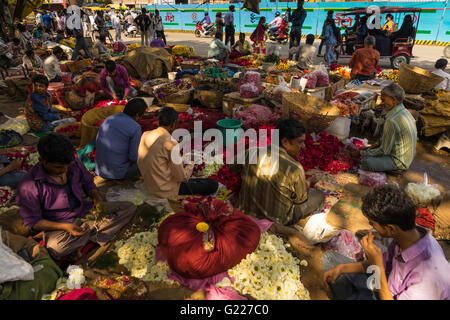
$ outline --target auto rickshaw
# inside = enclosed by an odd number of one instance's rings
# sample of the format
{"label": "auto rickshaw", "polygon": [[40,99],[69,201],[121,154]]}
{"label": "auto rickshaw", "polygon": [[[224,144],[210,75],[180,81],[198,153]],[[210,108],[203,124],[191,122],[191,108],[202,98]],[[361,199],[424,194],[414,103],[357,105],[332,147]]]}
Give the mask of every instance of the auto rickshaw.
{"label": "auto rickshaw", "polygon": [[[412,52],[415,43],[416,33],[420,18],[422,8],[410,7],[380,7],[380,14],[391,14],[394,18],[395,23],[394,30],[394,34],[401,26],[403,20],[406,15],[411,14],[413,29],[411,33],[408,37],[397,38],[393,40],[383,31],[379,29],[368,29],[368,35],[374,35],[378,39],[375,47],[380,53],[380,58],[389,58],[393,69],[398,69],[401,63],[409,63],[413,57]],[[363,39],[357,39],[356,29],[360,27],[354,25],[346,28],[342,43],[336,48],[339,56],[341,57],[345,56],[350,57],[354,50],[364,47]],[[370,20],[371,13],[367,13],[367,8],[356,8],[346,12],[336,15],[338,19],[346,20],[347,24],[355,21],[354,17],[358,17],[367,16]],[[383,26],[383,17],[381,17],[380,25]]]}

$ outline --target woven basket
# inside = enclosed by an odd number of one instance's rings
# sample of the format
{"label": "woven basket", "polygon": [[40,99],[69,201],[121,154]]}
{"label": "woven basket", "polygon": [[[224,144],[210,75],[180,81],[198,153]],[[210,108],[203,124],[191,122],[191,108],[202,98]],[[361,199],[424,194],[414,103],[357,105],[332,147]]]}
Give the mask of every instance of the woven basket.
{"label": "woven basket", "polygon": [[223,92],[212,90],[196,90],[194,96],[195,99],[199,100],[200,103],[204,106],[212,109],[221,108],[224,94]]}
{"label": "woven basket", "polygon": [[156,95],[156,99],[158,100],[159,104],[165,104],[169,103],[176,104],[189,104],[192,98],[194,90],[194,88],[191,88],[186,90],[182,90],[173,94],[160,98]]}
{"label": "woven basket", "polygon": [[172,108],[179,113],[182,113],[187,111],[190,107],[190,105],[188,104],[180,104],[170,103],[166,103],[162,105],[164,106],[162,107],[170,107]]}
{"label": "woven basket", "polygon": [[[68,137],[73,137],[80,138],[81,136],[81,124],[80,122],[77,122],[73,123],[69,123],[58,125],[54,130],[56,133],[64,135]],[[61,129],[65,127],[72,126],[74,125],[78,125],[78,130],[73,131],[69,132],[57,132]]]}
{"label": "woven basket", "polygon": [[282,97],[283,111],[283,118],[287,118],[290,116],[290,112],[295,112],[301,116],[302,123],[309,132],[320,132],[326,129],[340,114],[340,110],[335,106],[322,99],[302,93],[284,93]]}
{"label": "woven basket", "polygon": [[417,94],[426,92],[431,90],[438,84],[444,80],[443,78],[428,71],[427,70],[404,63],[402,63],[399,70],[398,75],[398,81],[400,86],[402,86],[407,93],[413,93]]}

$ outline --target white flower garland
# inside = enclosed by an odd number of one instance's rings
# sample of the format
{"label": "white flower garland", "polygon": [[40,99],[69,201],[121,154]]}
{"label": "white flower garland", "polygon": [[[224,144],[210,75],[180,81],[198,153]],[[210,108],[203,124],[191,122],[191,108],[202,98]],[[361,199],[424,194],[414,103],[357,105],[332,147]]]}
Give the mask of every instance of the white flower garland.
{"label": "white flower garland", "polygon": [[77,265],[70,265],[67,269],[67,274],[68,272],[69,276],[67,280],[67,288],[71,290],[74,289],[80,289],[85,282],[86,282],[84,274],[83,269]]}
{"label": "white flower garland", "polygon": [[30,153],[26,160],[27,163],[32,166],[36,165],[39,161],[39,156],[38,152],[33,152],[35,153]]}
{"label": "white flower garland", "polygon": [[300,276],[299,265],[307,266],[305,259],[301,261],[287,252],[285,245],[281,238],[266,232],[262,234],[258,247],[253,253],[249,254],[236,266],[228,270],[228,275],[234,278],[234,284],[227,276],[215,286],[220,287],[230,286],[242,294],[249,294],[253,297],[259,300],[310,300],[309,292],[300,281]]}
{"label": "white flower garland", "polygon": [[7,212],[14,209],[19,209],[19,207],[15,205],[8,207],[0,207],[0,214]]}

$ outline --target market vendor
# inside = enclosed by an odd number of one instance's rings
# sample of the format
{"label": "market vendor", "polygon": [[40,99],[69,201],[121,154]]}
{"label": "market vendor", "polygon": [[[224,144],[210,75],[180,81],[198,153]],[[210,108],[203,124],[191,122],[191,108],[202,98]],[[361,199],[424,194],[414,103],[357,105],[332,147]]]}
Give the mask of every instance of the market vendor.
{"label": "market vendor", "polygon": [[444,80],[434,87],[437,89],[443,89],[447,91],[450,91],[450,74],[444,71],[447,67],[448,62],[447,59],[441,58],[443,59],[438,59],[435,64],[435,70],[431,72],[443,78]]}
{"label": "market vendor", "polygon": [[252,48],[250,42],[245,39],[245,33],[240,33],[239,38],[239,40],[231,47],[232,52],[235,51],[241,56],[246,56],[250,54],[251,54]]}
{"label": "market vendor", "polygon": [[311,69],[314,65],[314,57],[316,52],[316,48],[313,45],[315,38],[314,34],[308,34],[306,38],[305,44],[298,47],[294,47],[289,50],[289,55],[293,54],[291,56],[298,61],[298,66],[303,69]]}
{"label": "market vendor", "polygon": [[375,43],[375,37],[368,35],[364,40],[364,48],[357,49],[353,54],[348,66],[352,68],[351,74],[351,78],[363,81],[366,80],[372,79],[374,78],[379,64],[380,54],[377,50],[374,49]]}
{"label": "market vendor", "polygon": [[147,189],[152,196],[162,199],[170,199],[180,195],[201,195],[205,196],[213,194],[218,190],[218,181],[211,179],[190,179],[193,171],[194,164],[176,164],[172,158],[172,150],[177,146],[177,142],[171,137],[172,132],[178,127],[178,114],[172,107],[165,107],[160,109],[158,118],[159,126],[157,129],[143,133],[139,147],[137,164],[142,175]]}
{"label": "market vendor", "polygon": [[125,67],[121,65],[117,64],[113,60],[109,60],[105,62],[105,67],[100,73],[100,84],[101,88],[111,99],[120,100],[125,100],[129,98],[137,96],[137,90],[131,86],[128,73]]}
{"label": "market vendor", "polygon": [[32,79],[33,90],[28,97],[25,109],[25,115],[30,129],[39,132],[44,132],[53,130],[58,125],[61,118],[60,114],[66,114],[68,113],[52,107],[50,96],[47,91],[49,83],[48,79],[43,74],[38,74]]}
{"label": "market vendor", "polygon": [[[115,236],[134,216],[136,208],[131,202],[117,202],[105,203],[94,182],[92,174],[87,170],[81,161],[74,156],[75,150],[68,138],[62,135],[52,134],[40,139],[38,145],[40,160],[23,178],[18,188],[17,201],[24,225],[33,231],[37,232],[44,231],[44,240],[47,250],[54,259],[58,260],[82,248],[90,241],[96,243],[104,248]],[[85,219],[94,204],[83,200],[83,192],[93,200],[96,207],[101,213],[109,213],[108,217],[99,222]]]}
{"label": "market vendor", "polygon": [[[362,211],[372,227],[384,238],[393,238],[385,253],[375,242],[372,231],[360,241],[367,259],[361,262],[356,262],[334,251],[327,251],[323,254],[322,263],[324,271],[324,287],[329,288],[335,299],[344,300],[450,300],[450,266],[439,243],[426,229],[416,225],[416,208],[413,202],[406,193],[397,186],[391,184],[374,189],[363,198]],[[378,268],[375,274],[379,276],[379,288],[369,289],[367,283],[370,274],[374,272],[368,270],[369,266]]]}
{"label": "market vendor", "polygon": [[[412,162],[416,153],[417,131],[415,120],[409,111],[404,107],[403,102],[405,93],[402,87],[396,84],[392,84],[381,89],[381,97],[386,114],[384,116],[384,122],[380,144],[375,144],[372,148],[360,151],[362,157],[361,164],[361,169],[369,171],[403,171],[408,169]],[[353,155],[358,155],[358,150]]]}
{"label": "market vendor", "polygon": [[96,174],[107,179],[127,179],[141,175],[137,166],[138,150],[142,133],[141,128],[138,122],[147,109],[147,103],[141,98],[134,98],[127,103],[123,111],[110,116],[104,120],[100,126],[96,141],[95,163],[96,167]]}
{"label": "market vendor", "polygon": [[228,56],[231,51],[229,47],[224,44],[221,39],[222,35],[220,33],[216,33],[214,38],[211,42],[209,46],[208,53],[208,58],[211,59],[216,59],[220,61],[224,61],[224,63],[228,63]]}
{"label": "market vendor", "polygon": [[[248,214],[252,213],[258,216],[267,218],[282,225],[296,225],[299,220],[303,219],[320,210],[324,204],[324,195],[321,191],[309,188],[314,186],[315,182],[306,180],[304,170],[301,164],[295,159],[299,154],[304,146],[306,130],[302,123],[295,119],[280,120],[276,128],[279,132],[279,147],[271,146],[267,148],[267,156],[259,156],[256,164],[250,164],[250,151],[246,150],[245,165],[237,164],[232,165],[230,169],[241,174],[242,182],[238,201],[240,209]],[[272,161],[272,152],[278,152],[278,156],[273,157],[276,161]],[[272,174],[265,174],[261,171],[272,172]]]}
{"label": "market vendor", "polygon": [[42,61],[39,56],[35,54],[33,50],[26,50],[25,54],[22,59],[24,68],[28,69],[28,71],[38,71],[43,70],[44,65]]}
{"label": "market vendor", "polygon": [[52,49],[52,54],[44,60],[44,73],[47,77],[50,83],[51,82],[62,82],[62,77],[61,79],[62,74],[60,66],[60,61],[62,60],[64,53],[61,47],[57,46]]}
{"label": "market vendor", "polygon": [[150,47],[154,47],[165,48],[166,45],[165,44],[162,38],[162,35],[160,34],[158,34],[158,36],[150,42]]}
{"label": "market vendor", "polygon": [[4,154],[14,153],[22,151],[22,147],[13,147],[11,148],[6,148],[0,149],[0,186],[8,186],[14,189],[16,188],[26,172],[22,171],[17,171],[22,165],[24,159],[15,159],[11,161]]}

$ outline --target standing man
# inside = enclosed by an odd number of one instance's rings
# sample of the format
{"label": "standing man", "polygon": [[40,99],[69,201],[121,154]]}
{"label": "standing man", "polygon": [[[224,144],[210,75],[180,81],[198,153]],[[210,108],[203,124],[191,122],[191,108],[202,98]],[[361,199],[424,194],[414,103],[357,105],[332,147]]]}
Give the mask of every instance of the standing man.
{"label": "standing man", "polygon": [[90,18],[88,13],[84,11],[81,11],[82,21],[84,33],[85,38],[86,37],[90,37],[91,35],[91,23]]}
{"label": "standing man", "polygon": [[36,27],[38,27],[42,25],[42,14],[38,11],[36,12],[35,21]]}
{"label": "standing man", "polygon": [[290,8],[288,8],[288,21],[292,23],[292,28],[291,28],[289,48],[295,46],[294,43],[300,44],[301,40],[301,30],[307,14],[306,10],[303,8],[304,0],[298,0],[298,6],[296,10],[294,10],[292,14]]}
{"label": "standing man", "polygon": [[136,23],[141,32],[141,46],[147,46],[149,45],[148,36],[148,32],[150,25],[150,20],[146,13],[146,9],[144,8],[143,7],[141,14],[135,18],[134,22]]}
{"label": "standing man", "polygon": [[159,13],[159,10],[156,9],[155,12],[155,16],[154,20],[156,35],[158,37],[160,36],[163,40],[166,45],[167,43],[166,38],[164,33],[164,29],[162,19]]}
{"label": "standing man", "polygon": [[233,12],[235,11],[235,7],[236,6],[233,5],[229,6],[229,11],[225,14],[224,18],[225,28],[225,45],[228,45],[229,42],[231,47],[232,46],[233,46],[235,42],[234,36],[235,32],[234,25],[234,16]]}
{"label": "standing man", "polygon": [[[327,12],[327,16],[324,22],[322,30],[321,37],[324,37],[325,33],[326,21],[329,19],[333,19],[334,10],[330,10]],[[324,40],[322,39],[318,49],[318,55],[316,56],[321,56],[322,49],[324,44]]]}
{"label": "standing man", "polygon": [[42,16],[42,20],[46,28],[51,28],[52,26],[52,18],[49,14],[48,12],[44,12],[46,13]]}
{"label": "standing man", "polygon": [[121,20],[119,16],[119,12],[117,11],[111,17],[112,28],[113,27],[115,31],[115,37],[116,41],[121,41],[121,35],[122,29]]}

